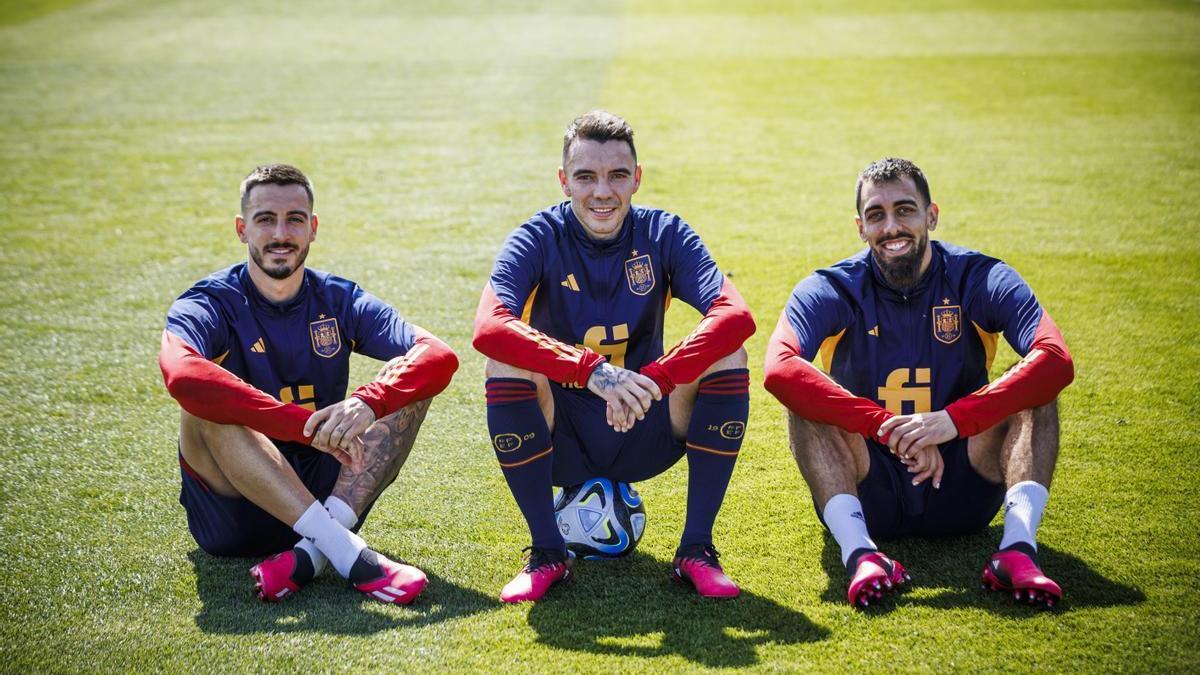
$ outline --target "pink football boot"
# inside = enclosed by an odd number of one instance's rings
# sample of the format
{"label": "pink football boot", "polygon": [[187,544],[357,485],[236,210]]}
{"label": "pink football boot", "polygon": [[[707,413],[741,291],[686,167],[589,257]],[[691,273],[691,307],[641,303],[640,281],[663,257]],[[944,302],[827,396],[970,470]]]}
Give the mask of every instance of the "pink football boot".
{"label": "pink football boot", "polygon": [[858,549],[849,556],[848,569],[853,569],[851,580],[848,587],[847,598],[850,604],[857,608],[866,608],[872,599],[879,601],[887,594],[898,592],[903,584],[911,579],[905,568],[898,562],[892,560],[876,550]]}
{"label": "pink football boot", "polygon": [[1044,575],[1037,564],[1035,551],[1031,545],[1020,542],[992,555],[982,574],[982,584],[985,589],[1012,593],[1014,600],[1027,602],[1031,605],[1041,605],[1050,609],[1062,599],[1062,590],[1058,584]]}
{"label": "pink football boot", "polygon": [[553,549],[528,547],[528,559],[522,571],[503,588],[500,595],[502,601],[510,603],[540,600],[556,582],[569,580],[572,574],[573,554]]}
{"label": "pink football boot", "polygon": [[256,581],[255,590],[259,599],[268,602],[278,602],[297,592],[313,578],[314,572],[312,563],[307,553],[300,549],[292,549],[270,557],[251,568],[249,574]]}
{"label": "pink football boot", "polygon": [[678,549],[672,564],[672,575],[678,581],[690,584],[701,597],[714,598],[736,598],[740,592],[738,585],[723,573],[723,569],[718,562],[719,554],[712,545],[697,545],[682,546]]}
{"label": "pink football boot", "polygon": [[368,596],[383,603],[407,605],[412,603],[419,595],[427,584],[427,577],[421,570],[402,561],[393,561],[369,549],[365,549],[350,574],[353,587]]}

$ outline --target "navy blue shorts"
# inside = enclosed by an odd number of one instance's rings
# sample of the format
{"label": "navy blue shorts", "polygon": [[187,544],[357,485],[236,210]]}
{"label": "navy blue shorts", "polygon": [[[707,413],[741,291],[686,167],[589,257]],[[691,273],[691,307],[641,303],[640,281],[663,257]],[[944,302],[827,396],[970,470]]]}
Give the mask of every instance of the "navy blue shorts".
{"label": "navy blue shorts", "polygon": [[[291,528],[243,497],[227,497],[214,493],[179,454],[182,484],[180,502],[186,511],[189,530],[201,549],[212,555],[240,557],[261,557],[290,549],[301,538]],[[305,486],[322,502],[330,495],[342,467],[333,456],[302,445],[303,450],[282,452]],[[356,532],[370,511],[368,507],[355,527]]]}
{"label": "navy blue shorts", "polygon": [[566,390],[552,382],[551,389],[554,398],[553,465],[553,484],[560,486],[573,486],[596,476],[622,482],[636,482],[661,474],[675,464],[685,453],[685,442],[673,438],[668,398],[653,402],[644,419],[637,422],[629,432],[620,433],[613,430],[606,421],[604,400],[588,391]]}
{"label": "navy blue shorts", "polygon": [[939,448],[945,465],[940,488],[935,490],[929,478],[917,487],[910,484],[915,474],[909,473],[906,466],[890,452],[886,445],[867,438],[870,467],[867,477],[856,487],[871,538],[886,540],[913,536],[926,537],[951,536],[977,532],[987,527],[1002,505],[1006,491],[1005,484],[989,482],[970,465],[966,439],[958,439],[942,444]]}

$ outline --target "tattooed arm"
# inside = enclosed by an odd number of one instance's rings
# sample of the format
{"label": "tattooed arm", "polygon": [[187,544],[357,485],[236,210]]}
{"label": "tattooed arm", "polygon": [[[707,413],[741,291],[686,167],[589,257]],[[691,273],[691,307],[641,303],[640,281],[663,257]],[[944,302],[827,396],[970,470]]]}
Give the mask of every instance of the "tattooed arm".
{"label": "tattooed arm", "polygon": [[357,469],[343,466],[332,493],[348,504],[359,515],[393,482],[410,454],[418,431],[425,417],[432,399],[426,399],[410,404],[373,424],[357,438],[362,445]]}
{"label": "tattooed arm", "polygon": [[607,404],[606,414],[607,422],[616,430],[620,432],[628,431],[636,421],[643,419],[653,400],[661,400],[662,394],[657,384],[650,378],[635,372],[604,362],[593,370],[587,382],[588,389],[605,400]]}

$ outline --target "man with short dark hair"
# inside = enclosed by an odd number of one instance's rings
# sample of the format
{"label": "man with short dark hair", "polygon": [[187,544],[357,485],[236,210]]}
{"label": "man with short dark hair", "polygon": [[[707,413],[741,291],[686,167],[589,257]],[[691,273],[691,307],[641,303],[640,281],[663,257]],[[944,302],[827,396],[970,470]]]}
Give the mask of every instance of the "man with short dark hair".
{"label": "man with short dark hair", "polygon": [[[564,161],[557,174],[566,201],[541,211],[507,237],[477,310],[474,345],[486,357],[488,425],[497,459],[532,535],[529,563],[500,593],[506,603],[540,599],[550,586],[570,575],[572,563],[555,519],[551,485],[572,486],[596,476],[631,483],[660,474],[686,454],[689,467],[687,517],[671,572],[706,597],[733,597],[740,589],[722,572],[711,532],[742,442],[749,406],[747,358],[742,344],[755,330],[752,316],[731,281],[721,273],[699,237],[679,216],[630,204],[642,177],[628,123],[611,113],[595,111],[575,119],[564,136]],[[670,351],[663,352],[663,320],[670,298],[680,299],[705,315],[696,329]]]}
{"label": "man with short dark hair", "polygon": [[[1057,394],[1073,380],[1073,365],[1061,333],[1020,276],[1007,264],[979,253],[929,239],[940,213],[921,170],[904,159],[885,158],[866,167],[856,185],[857,228],[866,250],[802,280],[794,290],[769,343],[764,386],[789,409],[791,448],[822,521],[839,544],[850,578],[848,602],[864,607],[909,579],[904,567],[878,551],[873,539],[964,534],[984,529],[1005,502],[1004,533],[998,549],[983,570],[983,584],[1029,602],[1053,605],[1063,593],[1037,566],[1035,534],[1045,505],[1058,451]],[[987,380],[1000,333],[1023,359],[989,384]],[[809,362],[819,357],[820,371]]]}
{"label": "man with short dark hair", "polygon": [[[408,456],[432,398],[446,387],[458,364],[454,353],[439,339],[401,318],[394,309],[347,280],[303,266],[318,227],[311,182],[296,167],[275,164],[257,167],[241,185],[241,214],[234,219],[237,236],[248,248],[249,260],[205,277],[177,299],[168,313],[159,359],[167,389],[182,407],[178,453],[182,472],[181,502],[187,513],[189,530],[202,550],[217,556],[272,556],[251,569],[260,599],[277,602],[302,588],[330,562],[356,589],[384,603],[410,604],[425,586],[426,576],[415,567],[378,555],[356,534],[378,496],[393,481]],[[376,379],[345,397],[351,350],[387,362]]]}

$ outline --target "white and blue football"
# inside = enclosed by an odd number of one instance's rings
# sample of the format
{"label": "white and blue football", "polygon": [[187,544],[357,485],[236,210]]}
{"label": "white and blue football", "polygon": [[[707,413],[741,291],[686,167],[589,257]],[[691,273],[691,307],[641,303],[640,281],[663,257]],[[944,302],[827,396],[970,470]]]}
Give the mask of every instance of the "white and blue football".
{"label": "white and blue football", "polygon": [[632,485],[603,478],[593,478],[581,484],[563,489],[556,489],[554,502],[558,526],[569,549],[577,555],[588,559],[621,557],[633,551],[644,533],[646,516],[643,500]]}

